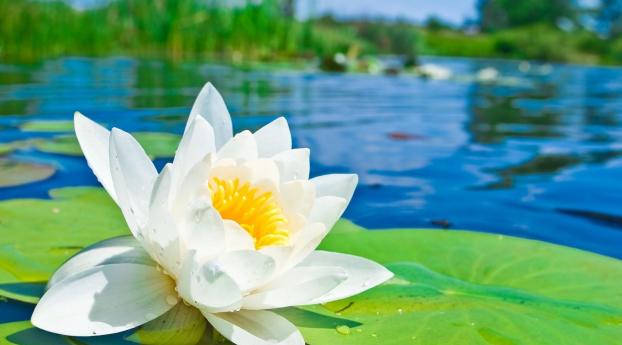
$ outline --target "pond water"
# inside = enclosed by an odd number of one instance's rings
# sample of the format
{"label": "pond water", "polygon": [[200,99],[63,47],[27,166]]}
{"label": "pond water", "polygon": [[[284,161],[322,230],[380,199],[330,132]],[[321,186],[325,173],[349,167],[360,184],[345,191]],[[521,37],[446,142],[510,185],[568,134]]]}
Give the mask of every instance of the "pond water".
{"label": "pond water", "polygon": [[[451,69],[455,77],[448,80],[429,80],[410,75],[395,76],[323,73],[300,71],[246,70],[223,66],[189,63],[173,65],[162,61],[142,61],[125,58],[92,59],[82,58],[62,58],[34,65],[0,65],[0,143],[35,137],[48,137],[56,134],[20,131],[19,124],[34,120],[70,120],[75,109],[101,123],[133,131],[163,131],[181,133],[192,102],[204,82],[211,80],[227,100],[237,130],[256,129],[283,114],[289,119],[295,146],[311,147],[312,175],[350,171],[360,175],[360,184],[345,217],[368,228],[418,227],[423,228],[455,228],[506,234],[567,245],[622,259],[622,96],[622,69],[563,65],[543,65],[504,61],[428,58],[423,60]],[[50,179],[17,187],[0,188],[0,199],[46,196],[49,189],[61,186],[98,184],[83,158],[43,153],[28,148],[11,153],[16,158],[52,164],[60,168]],[[484,67],[495,67],[502,77],[485,83],[471,77]]]}

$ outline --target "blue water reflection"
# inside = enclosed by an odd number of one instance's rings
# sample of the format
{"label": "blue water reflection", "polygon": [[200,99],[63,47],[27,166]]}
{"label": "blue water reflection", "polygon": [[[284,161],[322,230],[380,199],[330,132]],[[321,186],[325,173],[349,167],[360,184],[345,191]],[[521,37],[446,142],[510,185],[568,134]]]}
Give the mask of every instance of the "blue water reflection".
{"label": "blue water reflection", "polygon": [[[247,71],[223,66],[188,63],[175,65],[160,61],[141,61],[124,58],[97,59],[65,58],[34,65],[0,65],[0,143],[54,134],[20,132],[18,124],[35,119],[68,120],[77,109],[97,121],[129,130],[171,131],[181,133],[187,113],[202,83],[212,80],[228,102],[237,129],[256,129],[282,114],[289,118],[296,146],[306,146],[312,149],[312,173],[357,172],[362,180],[346,217],[370,228],[409,227],[459,228],[506,234],[554,242],[622,258],[622,214],[620,210],[622,166],[622,69],[565,65],[526,65],[518,62],[430,58],[425,60],[451,69],[455,77],[449,80],[427,80],[408,75],[394,76],[349,75],[308,72]],[[15,157],[56,164],[61,170],[49,180],[20,187],[0,189],[0,198],[44,196],[51,187],[98,184],[82,158],[45,154],[30,149],[14,152]],[[495,67],[503,78],[488,82],[476,82],[472,76],[485,67]]]}

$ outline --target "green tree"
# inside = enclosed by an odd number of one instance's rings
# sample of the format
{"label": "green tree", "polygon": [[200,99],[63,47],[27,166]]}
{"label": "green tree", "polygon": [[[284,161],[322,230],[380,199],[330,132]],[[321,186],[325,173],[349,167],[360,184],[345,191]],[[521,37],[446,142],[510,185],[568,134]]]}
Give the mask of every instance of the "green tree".
{"label": "green tree", "polygon": [[574,0],[523,0],[519,1],[513,0],[478,0],[477,7],[479,13],[480,27],[483,31],[492,31],[515,27],[526,26],[534,24],[545,24],[553,26],[557,24],[560,19],[566,18],[574,20],[577,7]]}

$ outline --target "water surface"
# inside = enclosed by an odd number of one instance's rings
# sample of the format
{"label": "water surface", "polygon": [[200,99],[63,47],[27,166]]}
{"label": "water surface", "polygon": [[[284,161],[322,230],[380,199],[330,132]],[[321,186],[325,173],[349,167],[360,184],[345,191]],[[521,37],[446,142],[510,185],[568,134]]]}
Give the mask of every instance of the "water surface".
{"label": "water surface", "polygon": [[[224,66],[190,63],[173,65],[165,62],[114,58],[103,59],[63,58],[32,65],[0,65],[0,143],[55,134],[20,132],[18,125],[30,120],[69,120],[76,109],[97,121],[132,131],[164,131],[181,133],[192,102],[204,82],[212,81],[227,100],[236,129],[256,129],[283,114],[290,120],[295,146],[311,147],[312,175],[350,171],[360,175],[360,184],[346,217],[369,228],[417,227],[456,228],[506,234],[567,245],[622,259],[622,212],[620,206],[622,187],[622,69],[564,65],[521,65],[517,62],[458,59],[425,59],[451,69],[456,77],[449,80],[428,80],[409,75],[394,76],[320,73],[301,71],[247,71]],[[98,185],[83,158],[41,153],[34,150],[21,150],[11,154],[17,158],[53,164],[60,169],[51,179],[19,187],[0,189],[0,199],[23,197],[45,197],[48,190],[57,186]],[[492,82],[479,82],[471,78],[479,69],[492,66],[505,78]]]}

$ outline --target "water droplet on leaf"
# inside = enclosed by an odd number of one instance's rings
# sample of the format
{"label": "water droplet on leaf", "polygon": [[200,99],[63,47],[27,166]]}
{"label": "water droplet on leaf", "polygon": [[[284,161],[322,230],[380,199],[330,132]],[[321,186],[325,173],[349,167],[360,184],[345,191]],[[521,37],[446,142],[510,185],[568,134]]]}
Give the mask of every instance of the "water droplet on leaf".
{"label": "water droplet on leaf", "polygon": [[341,325],[336,327],[336,330],[339,334],[346,335],[350,334],[350,328],[348,326],[344,325]]}

